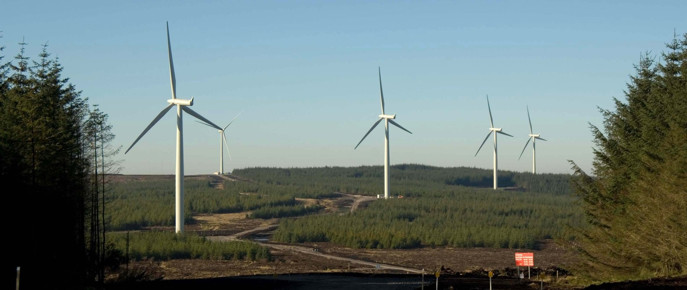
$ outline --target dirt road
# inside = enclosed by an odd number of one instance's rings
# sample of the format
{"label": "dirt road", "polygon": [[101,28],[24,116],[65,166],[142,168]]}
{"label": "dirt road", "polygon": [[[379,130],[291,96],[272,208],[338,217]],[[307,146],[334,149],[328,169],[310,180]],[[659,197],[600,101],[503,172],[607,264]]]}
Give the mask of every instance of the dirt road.
{"label": "dirt road", "polygon": [[283,251],[288,251],[300,253],[322,257],[329,259],[337,260],[356,264],[368,266],[372,267],[376,269],[400,271],[410,273],[422,274],[423,270],[387,264],[373,262],[350,258],[337,256],[329,254],[321,253],[315,248],[291,245],[268,243],[260,243],[261,245],[275,249]]}
{"label": "dirt road", "polygon": [[[422,270],[399,266],[373,262],[363,260],[344,257],[319,252],[317,248],[293,245],[269,243],[267,242],[257,242],[260,244],[269,248],[284,251],[288,251],[296,253],[312,255],[322,257],[329,259],[347,262],[355,264],[369,266],[381,270],[390,270],[421,274]],[[207,236],[206,239],[213,241],[234,241],[262,232],[270,231],[277,228],[278,224],[271,224],[267,225],[262,225],[258,227],[227,236]],[[363,199],[356,199],[357,202]]]}
{"label": "dirt road", "polygon": [[[351,258],[338,256],[319,252],[318,249],[309,247],[293,245],[269,243],[270,242],[258,242],[259,244],[272,249],[316,256],[328,259],[341,261],[361,265],[368,266],[380,270],[386,270],[399,271],[409,273],[422,274],[424,270],[374,262]],[[262,232],[270,231],[277,228],[279,224],[271,224],[269,225],[263,225],[228,236],[208,236],[206,238],[212,241],[235,241]],[[351,212],[355,211],[359,207],[361,203],[368,202],[376,199],[377,197],[356,195],[344,194],[353,198],[354,201],[351,207]]]}
{"label": "dirt road", "polygon": [[262,232],[274,230],[278,227],[278,224],[270,224],[266,225],[262,225],[255,228],[243,231],[232,235],[226,236],[206,236],[207,239],[213,241],[225,242],[226,241],[233,241],[241,239],[247,236]]}
{"label": "dirt road", "polygon": [[377,198],[373,196],[369,196],[353,195],[345,194],[354,198],[354,201],[351,207],[350,213],[351,211],[351,213],[358,209],[359,205],[365,202],[369,202],[377,199]]}

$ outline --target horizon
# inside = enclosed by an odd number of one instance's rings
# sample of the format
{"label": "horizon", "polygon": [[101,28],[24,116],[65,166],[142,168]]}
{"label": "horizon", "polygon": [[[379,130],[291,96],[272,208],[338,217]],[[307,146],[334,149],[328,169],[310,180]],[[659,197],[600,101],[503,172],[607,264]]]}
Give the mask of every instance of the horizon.
{"label": "horizon", "polygon": [[[370,165],[348,166],[328,166],[314,166],[292,167],[276,167],[260,166],[239,168],[235,168],[230,172],[224,172],[226,174],[234,175],[234,170],[257,169],[308,169],[347,168],[370,167],[378,167],[383,171],[383,165]],[[389,165],[392,169],[398,166],[423,166],[444,169],[456,169],[460,168],[489,171],[491,175],[493,168],[483,168],[463,166],[437,166],[413,163],[404,163],[400,164]],[[170,176],[174,177],[175,173],[152,173],[148,174],[130,173],[105,173],[109,175],[139,175]],[[194,176],[204,176],[208,175],[212,176],[217,175],[214,171],[213,173],[206,173],[184,174],[185,177]],[[503,172],[521,174],[532,174],[531,172],[523,171],[503,170],[499,169],[499,173]],[[544,175],[548,174],[557,175],[572,175],[572,173],[538,173],[535,175]]]}
{"label": "horizon", "polygon": [[[356,150],[352,150],[380,114],[378,70],[380,66],[387,114],[397,114],[397,121],[413,135],[390,128],[390,165],[415,164],[439,167],[462,167],[492,170],[492,144],[487,144],[474,156],[489,127],[486,95],[490,99],[494,125],[515,137],[499,137],[499,171],[528,172],[532,165],[532,150],[528,149],[517,159],[529,135],[526,106],[530,113],[534,133],[548,140],[537,147],[537,173],[572,174],[570,159],[591,175],[594,143],[589,124],[604,127],[599,108],[613,110],[613,98],[624,100],[624,91],[643,52],[651,52],[658,62],[672,36],[685,34],[687,1],[529,2],[354,2],[338,1],[191,3],[144,2],[92,3],[87,1],[45,2],[36,9],[30,2],[10,1],[4,11],[32,11],[32,19],[20,13],[6,13],[0,21],[0,45],[8,62],[19,52],[18,42],[28,42],[25,55],[35,60],[44,43],[64,68],[62,75],[107,115],[116,137],[111,144],[123,148],[113,160],[121,160],[122,175],[174,175],[175,125],[170,111],[124,156],[124,151],[164,106],[171,95],[165,24],[168,20],[179,99],[195,98],[192,109],[222,127],[242,112],[226,132],[231,158],[224,153],[224,172],[255,167],[294,168],[383,166],[383,133],[377,127]],[[219,170],[219,142],[216,130],[197,124],[196,119],[184,114],[185,175],[211,174]]]}

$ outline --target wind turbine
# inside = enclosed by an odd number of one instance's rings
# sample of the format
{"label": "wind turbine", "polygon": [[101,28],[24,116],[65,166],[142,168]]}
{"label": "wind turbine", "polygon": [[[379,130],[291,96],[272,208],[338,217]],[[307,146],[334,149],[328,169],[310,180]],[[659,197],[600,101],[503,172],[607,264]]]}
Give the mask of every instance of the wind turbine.
{"label": "wind turbine", "polygon": [[[225,131],[227,127],[233,123],[233,121],[242,113],[240,113],[230,121],[224,128],[220,128],[218,131],[220,135],[220,167],[218,174],[220,175],[224,174],[223,159],[223,150],[226,145],[228,156],[229,154],[229,158],[231,158],[230,151],[229,153],[228,141],[226,140]],[[200,123],[207,126],[214,128],[216,127],[203,122],[198,122]]]}
{"label": "wind turbine", "polygon": [[378,68],[380,88],[381,112],[378,119],[355,147],[354,151],[377,125],[384,119],[385,130],[384,173],[384,198],[387,199],[389,198],[389,161],[390,157],[389,150],[389,123],[390,123],[407,132],[413,134],[394,121],[396,114],[391,115],[385,114],[385,109],[381,77],[381,68]]}
{"label": "wind turbine", "polygon": [[176,83],[172,55],[169,33],[168,22],[167,24],[167,40],[172,98],[166,101],[170,104],[163,109],[147,127],[143,131],[125,152],[125,155],[172,107],[176,105],[177,109],[177,118],[176,157],[175,180],[175,233],[182,233],[184,230],[184,208],[183,204],[184,196],[184,184],[183,180],[184,174],[183,145],[183,119],[182,110],[217,129],[222,129],[220,127],[189,108],[193,103],[193,97],[189,100],[178,99],[176,96]]}
{"label": "wind turbine", "polygon": [[548,141],[545,139],[540,137],[540,134],[534,134],[533,132],[531,120],[528,106],[527,108],[528,118],[530,128],[530,132],[529,137],[520,155],[519,159],[521,158],[530,141],[532,141],[533,152],[533,156],[532,173],[536,175],[536,140],[539,139],[537,140]]}
{"label": "wind turbine", "polygon": [[498,178],[497,174],[498,168],[497,143],[497,134],[503,134],[507,136],[514,137],[509,134],[502,131],[502,128],[495,128],[489,102],[488,95],[487,96],[487,100],[491,127],[489,128],[489,132],[475,154],[476,157],[477,155],[491,134],[493,133],[494,142],[493,161],[493,188],[496,189],[498,188]]}

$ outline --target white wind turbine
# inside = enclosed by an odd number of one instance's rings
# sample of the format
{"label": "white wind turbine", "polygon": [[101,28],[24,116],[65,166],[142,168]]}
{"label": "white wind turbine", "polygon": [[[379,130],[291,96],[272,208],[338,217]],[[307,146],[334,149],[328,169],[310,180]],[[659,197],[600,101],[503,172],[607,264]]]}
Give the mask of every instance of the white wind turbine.
{"label": "white wind turbine", "polygon": [[193,98],[186,100],[176,98],[176,83],[170,41],[168,23],[167,24],[167,38],[172,98],[166,101],[170,104],[163,109],[147,127],[143,131],[136,139],[126,151],[125,155],[172,107],[176,105],[177,109],[177,126],[176,149],[175,189],[175,232],[180,233],[184,231],[184,208],[183,204],[184,196],[184,184],[183,180],[184,174],[183,145],[183,133],[182,110],[187,113],[212,126],[217,129],[221,129],[220,127],[208,120],[189,108],[193,103]]}
{"label": "white wind turbine", "polygon": [[493,161],[493,188],[496,189],[498,188],[498,177],[497,175],[498,169],[497,142],[497,134],[503,134],[507,136],[513,137],[513,136],[502,131],[502,128],[495,128],[494,126],[492,114],[490,108],[489,100],[487,95],[487,100],[491,127],[489,128],[490,132],[487,135],[475,154],[476,157],[477,155],[491,134],[493,133],[494,142]]}
{"label": "white wind turbine", "polygon": [[539,139],[537,140],[548,141],[545,139],[540,137],[540,134],[534,134],[533,132],[531,120],[528,106],[527,108],[528,118],[530,128],[530,132],[529,137],[520,155],[519,159],[521,158],[530,141],[532,141],[533,152],[533,156],[532,173],[536,175],[536,140]]}
{"label": "white wind turbine", "polygon": [[[228,142],[226,138],[225,132],[227,127],[229,127],[233,122],[242,113],[240,113],[230,121],[224,128],[220,128],[218,131],[220,135],[220,165],[218,173],[220,175],[224,174],[223,157],[223,150],[226,145],[226,147],[229,158],[231,158],[230,152],[229,151]],[[200,123],[207,126],[214,128],[215,128],[215,126],[202,122],[198,122]]]}
{"label": "white wind turbine", "polygon": [[389,198],[389,161],[390,157],[389,150],[389,123],[390,123],[407,132],[411,134],[413,133],[404,128],[393,120],[396,116],[395,114],[391,115],[385,114],[385,107],[384,103],[382,86],[381,75],[381,68],[378,68],[380,88],[381,111],[381,115],[379,115],[379,120],[375,122],[368,132],[366,133],[354,149],[355,150],[377,125],[383,120],[385,121],[385,130],[384,173],[384,198],[387,199]]}

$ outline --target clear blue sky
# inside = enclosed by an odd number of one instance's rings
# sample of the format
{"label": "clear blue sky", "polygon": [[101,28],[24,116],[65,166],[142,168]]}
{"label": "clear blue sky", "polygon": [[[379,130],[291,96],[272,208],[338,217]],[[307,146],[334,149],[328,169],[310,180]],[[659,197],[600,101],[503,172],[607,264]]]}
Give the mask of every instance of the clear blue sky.
{"label": "clear blue sky", "polygon": [[[496,125],[516,138],[499,137],[499,168],[523,172],[531,169],[531,149],[517,160],[529,133],[526,110],[529,106],[535,131],[549,141],[537,143],[538,172],[570,173],[569,158],[589,171],[593,160],[593,142],[588,123],[601,125],[602,119],[597,107],[612,108],[612,97],[624,98],[623,91],[642,52],[652,51],[657,57],[675,33],[687,33],[687,1],[41,1],[6,1],[0,3],[0,29],[7,59],[16,55],[22,38],[28,44],[27,55],[35,57],[45,42],[64,67],[64,75],[93,103],[108,113],[116,135],[115,144],[124,146],[120,158],[123,174],[173,174],[175,158],[175,116],[172,110],[126,155],[122,153],[166,104],[170,94],[165,22],[169,22],[179,98],[195,97],[194,110],[223,126],[240,112],[244,112],[227,130],[232,159],[225,158],[225,170],[259,166],[282,167],[382,165],[383,161],[383,130],[379,126],[356,150],[352,150],[380,113],[377,67],[381,66],[387,113],[397,113],[397,121],[414,134],[391,128],[391,164],[414,163],[442,166],[492,167],[491,142],[475,158],[474,154],[490,127],[485,96],[489,95]],[[210,173],[219,170],[219,133],[184,116],[186,174]]]}

